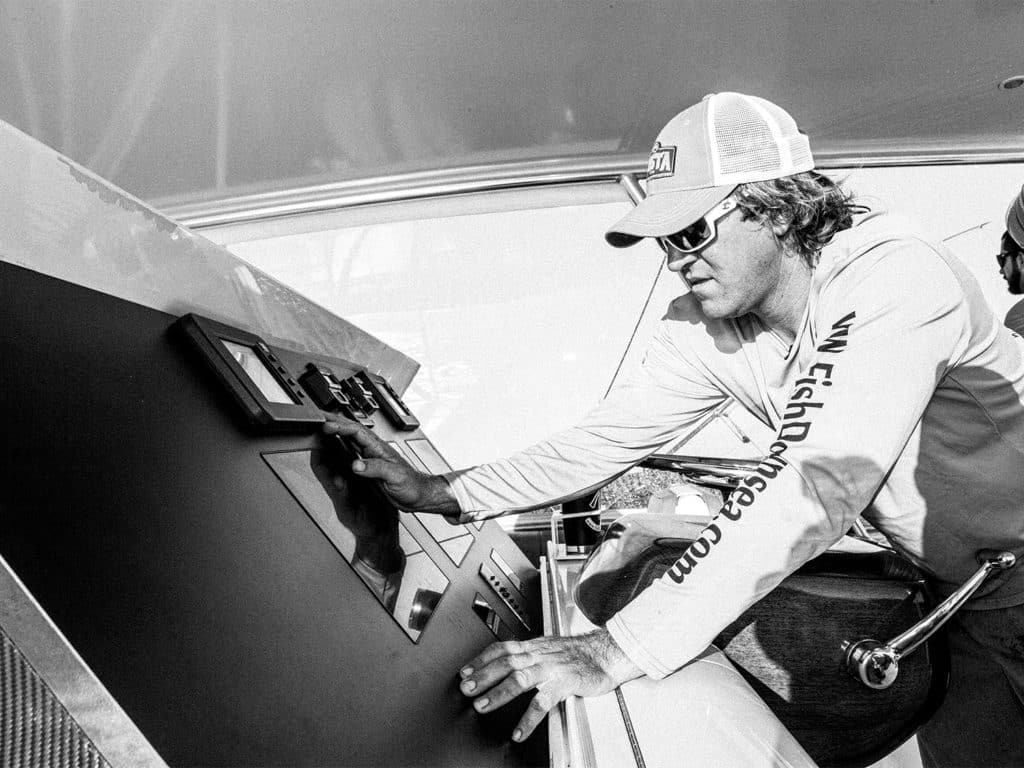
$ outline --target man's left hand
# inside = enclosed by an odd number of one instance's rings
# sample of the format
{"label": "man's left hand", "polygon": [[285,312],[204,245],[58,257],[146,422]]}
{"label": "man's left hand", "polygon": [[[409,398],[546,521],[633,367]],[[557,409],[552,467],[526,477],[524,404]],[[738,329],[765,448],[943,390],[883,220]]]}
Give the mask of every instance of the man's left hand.
{"label": "man's left hand", "polygon": [[480,712],[490,712],[504,705],[525,691],[536,688],[537,692],[512,735],[513,741],[525,740],[554,706],[570,696],[597,696],[611,691],[626,681],[639,677],[644,674],[620,649],[605,629],[599,629],[585,635],[565,637],[543,637],[526,641],[514,641],[491,644],[461,670],[463,694],[474,697],[474,708]]}

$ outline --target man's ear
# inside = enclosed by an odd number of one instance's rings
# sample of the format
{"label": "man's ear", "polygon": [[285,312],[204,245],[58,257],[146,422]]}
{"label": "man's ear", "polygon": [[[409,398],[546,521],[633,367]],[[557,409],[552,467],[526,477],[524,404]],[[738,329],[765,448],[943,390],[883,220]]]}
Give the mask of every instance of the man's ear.
{"label": "man's ear", "polygon": [[793,222],[789,220],[784,220],[782,221],[773,221],[771,224],[771,230],[777,239],[782,239],[790,230]]}

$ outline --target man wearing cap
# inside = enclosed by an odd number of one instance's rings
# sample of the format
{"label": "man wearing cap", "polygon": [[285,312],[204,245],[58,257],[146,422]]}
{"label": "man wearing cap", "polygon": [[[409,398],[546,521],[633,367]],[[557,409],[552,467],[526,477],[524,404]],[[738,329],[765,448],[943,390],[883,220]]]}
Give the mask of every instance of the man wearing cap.
{"label": "man wearing cap", "polygon": [[[1013,200],[1006,213],[1006,230],[1001,237],[1001,248],[997,258],[1001,272],[1008,285],[1009,293],[1016,295],[1024,294],[1024,187]],[[1024,298],[1009,310],[1004,320],[1004,325],[1020,335],[1024,335]]]}
{"label": "man wearing cap", "polygon": [[[605,236],[613,246],[629,246],[646,237],[656,238],[689,291],[671,303],[636,373],[616,386],[577,426],[503,460],[441,476],[420,475],[358,424],[331,423],[324,429],[356,439],[366,458],[353,463],[354,472],[378,479],[400,508],[453,515],[462,522],[543,506],[599,487],[682,435],[713,409],[731,397],[776,432],[768,453],[676,565],[593,634],[492,645],[462,669],[462,688],[479,711],[491,711],[531,687],[538,691],[512,738],[525,738],[557,702],[571,695],[600,695],[641,674],[660,679],[697,657],[722,629],[804,563],[840,539],[862,513],[948,594],[975,572],[980,550],[1024,551],[1024,346],[1003,332],[971,274],[943,245],[905,221],[858,206],[829,179],[816,172],[808,141],[785,111],[762,98],[720,92],[681,112],[659,133],[650,157],[646,198]],[[992,578],[951,622],[954,667],[947,704],[920,737],[928,765],[1024,764],[1024,567]]]}

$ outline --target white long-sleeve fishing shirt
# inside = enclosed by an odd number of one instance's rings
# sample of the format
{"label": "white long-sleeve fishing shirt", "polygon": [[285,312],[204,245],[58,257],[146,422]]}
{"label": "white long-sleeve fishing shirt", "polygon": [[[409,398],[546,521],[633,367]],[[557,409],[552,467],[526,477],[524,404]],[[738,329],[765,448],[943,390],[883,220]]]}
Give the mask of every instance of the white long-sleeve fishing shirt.
{"label": "white long-sleeve fishing shirt", "polygon": [[[1024,341],[999,324],[971,273],[942,245],[896,217],[874,213],[835,237],[821,254],[796,340],[789,346],[752,316],[723,320],[705,318],[693,296],[684,295],[671,304],[636,374],[619,384],[577,425],[506,459],[447,475],[466,521],[543,505],[600,485],[682,435],[725,398],[734,398],[777,432],[770,452],[676,565],[610,620],[606,627],[626,654],[650,677],[664,677],[699,654],[723,628],[799,566],[837,541],[861,512],[904,553],[951,591],[977,569],[976,553],[984,548],[1024,552]],[[1024,567],[992,579],[970,604],[976,609],[1024,603]]]}

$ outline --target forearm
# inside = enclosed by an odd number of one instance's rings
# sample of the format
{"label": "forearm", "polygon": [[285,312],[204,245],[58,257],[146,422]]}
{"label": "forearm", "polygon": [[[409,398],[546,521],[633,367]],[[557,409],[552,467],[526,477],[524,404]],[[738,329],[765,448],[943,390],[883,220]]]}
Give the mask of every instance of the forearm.
{"label": "forearm", "polygon": [[617,686],[644,675],[643,670],[623,651],[609,631],[605,628],[600,628],[590,633],[593,641],[592,648],[596,658],[613,685]]}
{"label": "forearm", "polygon": [[[531,510],[573,498],[601,487],[622,474],[673,438],[679,428],[669,420],[652,420],[651,426],[638,427],[611,422],[595,423],[591,418],[588,423],[562,432],[504,459],[447,474],[453,496],[467,516],[478,519]],[[613,414],[622,423],[628,418]]]}
{"label": "forearm", "polygon": [[666,321],[656,333],[640,367],[624,376],[604,399],[577,424],[504,459],[447,474],[464,519],[478,520],[510,512],[526,511],[579,496],[614,479],[658,449],[686,434],[699,420],[722,402],[724,396],[719,387],[694,366],[679,346],[683,342]]}

